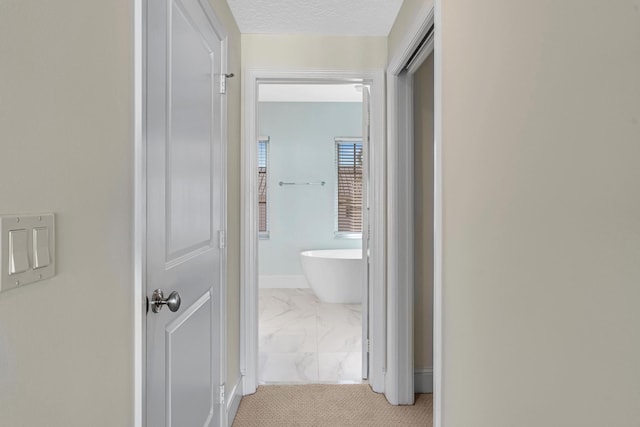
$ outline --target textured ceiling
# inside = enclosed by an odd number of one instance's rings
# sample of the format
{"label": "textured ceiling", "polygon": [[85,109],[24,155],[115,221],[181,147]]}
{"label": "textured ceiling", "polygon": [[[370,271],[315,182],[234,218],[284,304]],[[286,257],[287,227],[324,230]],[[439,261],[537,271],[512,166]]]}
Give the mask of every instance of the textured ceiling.
{"label": "textured ceiling", "polygon": [[227,0],[233,14],[242,33],[271,34],[304,34],[327,35],[371,36],[388,36],[403,0]]}

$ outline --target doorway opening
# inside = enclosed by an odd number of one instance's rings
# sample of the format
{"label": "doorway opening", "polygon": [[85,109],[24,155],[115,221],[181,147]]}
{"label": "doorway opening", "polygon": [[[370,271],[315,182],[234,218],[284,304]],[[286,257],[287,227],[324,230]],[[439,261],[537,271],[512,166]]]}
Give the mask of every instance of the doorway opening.
{"label": "doorway opening", "polygon": [[391,58],[387,70],[388,82],[388,187],[388,213],[389,323],[389,368],[387,372],[390,392],[386,395],[392,404],[413,404],[415,393],[434,393],[435,422],[439,425],[439,406],[441,402],[441,284],[442,247],[441,178],[441,150],[439,132],[439,52],[435,47],[437,40],[433,5],[425,4],[417,13]]}
{"label": "doorway opening", "polygon": [[368,174],[368,125],[368,85],[360,83],[277,83],[261,82],[258,86],[257,140],[258,180],[258,278],[259,384],[296,383],[360,383],[368,377],[367,357],[362,345],[368,336],[366,318],[368,285],[366,241],[363,237],[367,202]]}
{"label": "doorway opening", "polygon": [[[242,261],[241,370],[244,394],[254,393],[258,384],[331,382],[338,383],[357,383],[367,379],[375,391],[383,391],[382,363],[384,352],[382,302],[384,278],[376,268],[383,265],[381,211],[384,178],[383,111],[382,73],[310,72],[269,72],[248,70],[245,74],[245,137],[243,145],[243,180],[242,211],[246,213],[242,231]],[[351,264],[350,272],[330,277],[347,264]],[[343,277],[345,284],[337,284],[338,276]],[[369,169],[383,173],[369,175]]]}

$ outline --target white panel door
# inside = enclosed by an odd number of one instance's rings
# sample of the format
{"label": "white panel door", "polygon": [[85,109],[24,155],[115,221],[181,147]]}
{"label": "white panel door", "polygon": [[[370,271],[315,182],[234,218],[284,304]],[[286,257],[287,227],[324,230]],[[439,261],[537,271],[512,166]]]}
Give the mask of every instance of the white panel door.
{"label": "white panel door", "polygon": [[370,237],[370,223],[369,219],[370,205],[370,160],[370,99],[369,86],[363,83],[362,120],[363,172],[362,231],[363,288],[362,299],[362,378],[367,380],[369,372],[369,303],[370,289],[369,285],[370,253],[369,249]]}
{"label": "white panel door", "polygon": [[[219,425],[220,347],[219,313],[220,309],[221,253],[218,242],[223,217],[221,103],[217,82],[221,71],[221,41],[216,33],[206,12],[197,0],[148,0],[147,6],[147,228],[146,291],[150,304],[147,316],[146,426],[198,427]],[[154,312],[153,295],[156,289],[162,290],[166,299],[174,290],[181,297],[181,304],[159,306],[159,312]]]}

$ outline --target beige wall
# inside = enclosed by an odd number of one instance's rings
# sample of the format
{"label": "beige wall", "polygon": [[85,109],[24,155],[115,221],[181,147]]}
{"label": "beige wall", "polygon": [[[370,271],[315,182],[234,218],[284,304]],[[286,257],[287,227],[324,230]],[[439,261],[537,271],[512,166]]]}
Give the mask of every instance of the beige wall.
{"label": "beige wall", "polygon": [[504,1],[442,0],[442,23],[444,239],[444,378],[444,424],[448,427],[610,426],[625,427],[640,425],[640,261],[640,2],[636,0],[598,1]]}
{"label": "beige wall", "polygon": [[414,242],[415,259],[414,270],[415,289],[414,312],[414,365],[415,369],[433,368],[433,206],[433,156],[434,114],[434,58],[431,54],[415,73],[413,85],[414,101]]}
{"label": "beige wall", "polygon": [[396,52],[400,44],[406,35],[408,28],[413,25],[416,18],[417,13],[425,7],[433,7],[434,1],[432,0],[404,0],[388,37],[388,52],[390,60]]}
{"label": "beige wall", "polygon": [[387,62],[387,37],[355,37],[288,35],[268,35],[242,34],[242,60],[243,68],[269,68],[275,70],[299,69],[360,70],[377,68],[382,69],[386,68]]}
{"label": "beige wall", "polygon": [[228,73],[235,73],[233,78],[227,79],[228,137],[227,187],[228,219],[228,254],[227,267],[228,275],[227,316],[228,325],[227,332],[228,345],[227,352],[227,395],[240,377],[240,368],[239,364],[240,352],[240,220],[240,163],[241,83],[242,79],[241,66],[241,36],[234,18],[225,0],[210,0],[215,12],[227,31],[229,52]]}
{"label": "beige wall", "polygon": [[133,411],[132,202],[133,175],[132,116],[132,6],[129,0],[85,1],[60,0],[53,2],[0,1],[0,201],[0,213],[14,213],[50,211],[57,213],[57,275],[52,279],[0,294],[0,426],[130,426]]}

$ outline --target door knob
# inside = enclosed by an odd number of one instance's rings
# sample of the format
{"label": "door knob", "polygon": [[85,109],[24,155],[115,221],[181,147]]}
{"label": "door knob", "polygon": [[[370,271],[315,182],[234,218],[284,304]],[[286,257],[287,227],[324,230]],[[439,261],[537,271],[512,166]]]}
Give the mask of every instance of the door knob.
{"label": "door knob", "polygon": [[164,298],[163,290],[157,289],[153,293],[152,298],[150,304],[154,313],[159,313],[163,306],[165,305],[169,308],[171,312],[176,312],[179,308],[181,304],[181,300],[180,296],[177,291],[171,292],[167,298]]}

